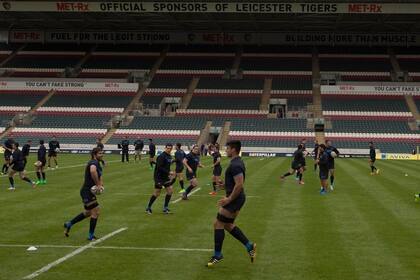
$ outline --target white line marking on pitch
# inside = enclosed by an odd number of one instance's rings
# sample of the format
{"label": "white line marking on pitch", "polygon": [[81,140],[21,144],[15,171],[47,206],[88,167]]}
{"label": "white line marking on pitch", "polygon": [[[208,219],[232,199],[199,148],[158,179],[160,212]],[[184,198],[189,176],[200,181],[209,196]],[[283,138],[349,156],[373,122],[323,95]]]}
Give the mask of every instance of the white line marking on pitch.
{"label": "white line marking on pitch", "polygon": [[[119,192],[113,193],[109,192],[110,194],[114,195],[118,195],[125,196],[123,195],[132,196],[136,196],[134,195],[143,196],[151,196],[151,193],[145,194],[147,193],[137,193],[129,192],[125,193]],[[208,195],[197,195],[197,194],[193,196],[196,197],[212,197],[221,198],[225,196],[223,195],[214,195],[216,196]],[[247,195],[246,194],[246,198],[261,198],[261,196]]]}
{"label": "white line marking on pitch", "polygon": [[65,261],[81,253],[87,249],[91,248],[95,245],[100,243],[112,237],[117,234],[121,233],[121,232],[126,230],[128,228],[124,227],[126,228],[121,228],[113,232],[112,232],[97,240],[81,247],[72,252],[57,260],[48,264],[40,269],[29,275],[23,278],[24,279],[32,279],[47,271]]}
{"label": "white line marking on pitch", "polygon": [[[80,165],[76,165],[61,167],[57,169],[46,169],[45,171],[51,172],[54,171],[60,171],[60,170],[73,168],[86,166],[86,164],[78,164]],[[29,171],[25,173],[28,174],[32,174],[37,172],[35,171]],[[106,163],[120,162],[118,161],[120,160],[117,160],[113,161],[107,161]],[[8,175],[1,175],[0,177],[8,177]],[[106,168],[106,165],[105,166]]]}
{"label": "white line marking on pitch", "polygon": [[[194,248],[159,248],[141,247],[121,246],[123,247],[117,246],[98,246],[100,247],[94,246],[96,247],[91,247],[87,249],[97,249],[120,250],[128,250],[151,251],[174,251],[197,252],[210,252],[214,250],[212,249]],[[0,247],[7,248],[26,248],[32,246],[34,246],[38,248],[56,248],[60,249],[71,248],[80,248],[83,246],[69,245],[38,245],[18,244],[0,244]]]}
{"label": "white line marking on pitch", "polygon": [[[188,196],[188,197],[197,192],[202,189],[200,188],[202,187],[199,187],[189,193]],[[182,197],[179,198],[171,202],[173,204],[177,203],[182,200]]]}

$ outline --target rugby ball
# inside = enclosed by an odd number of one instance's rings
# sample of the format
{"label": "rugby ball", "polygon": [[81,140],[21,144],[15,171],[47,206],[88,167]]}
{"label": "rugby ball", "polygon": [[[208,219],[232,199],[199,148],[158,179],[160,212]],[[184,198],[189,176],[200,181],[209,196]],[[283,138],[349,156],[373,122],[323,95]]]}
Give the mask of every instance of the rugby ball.
{"label": "rugby ball", "polygon": [[90,190],[91,190],[92,194],[97,195],[99,195],[103,193],[104,189],[104,187],[103,186],[99,186],[93,185],[95,186],[92,186]]}
{"label": "rugby ball", "polygon": [[61,149],[57,148],[56,147],[55,152],[60,152],[60,150]]}
{"label": "rugby ball", "polygon": [[42,166],[42,162],[40,161],[36,161],[34,164],[34,166],[38,167]]}
{"label": "rugby ball", "polygon": [[336,158],[337,156],[336,152],[332,151],[330,154],[332,158]]}

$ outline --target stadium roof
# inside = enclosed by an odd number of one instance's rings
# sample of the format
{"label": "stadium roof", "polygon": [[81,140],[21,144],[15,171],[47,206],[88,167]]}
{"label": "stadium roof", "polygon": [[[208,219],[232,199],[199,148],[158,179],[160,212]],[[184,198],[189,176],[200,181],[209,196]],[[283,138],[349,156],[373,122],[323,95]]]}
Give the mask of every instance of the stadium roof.
{"label": "stadium roof", "polygon": [[[86,13],[16,12],[0,12],[0,29],[15,30],[51,30],[51,26],[55,29],[81,31],[85,30],[122,31],[130,30],[143,31],[189,31],[234,32],[234,31],[253,32],[277,31],[282,32],[313,32],[317,31],[328,32],[348,32],[371,33],[386,32],[399,33],[403,32],[420,33],[420,14],[304,14],[288,13],[284,14],[256,13],[152,13],[148,12],[136,13],[108,13],[92,12]],[[308,0],[304,1],[293,1],[255,0],[251,1],[237,0],[233,2],[284,3],[320,3],[321,1]],[[418,0],[401,0],[397,1],[383,0],[381,1],[350,1],[354,3],[358,2],[403,3],[420,3]],[[322,3],[349,3],[349,1],[335,0],[333,1],[322,1]],[[178,0],[172,0],[169,2],[185,2]],[[36,6],[38,1],[32,1]],[[220,1],[205,1],[209,2],[222,2]],[[112,1],[99,1],[103,3]],[[192,3],[201,1],[188,1]]]}

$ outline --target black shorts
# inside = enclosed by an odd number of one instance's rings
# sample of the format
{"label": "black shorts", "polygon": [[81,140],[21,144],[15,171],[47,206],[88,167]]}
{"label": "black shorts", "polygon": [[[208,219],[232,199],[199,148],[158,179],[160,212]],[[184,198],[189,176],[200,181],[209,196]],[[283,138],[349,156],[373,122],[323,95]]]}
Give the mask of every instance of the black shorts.
{"label": "black shorts", "polygon": [[9,161],[12,154],[9,150],[5,150],[4,153],[4,159],[7,161]]}
{"label": "black shorts", "polygon": [[293,170],[297,170],[304,166],[302,163],[294,162],[293,161],[291,167]]}
{"label": "black shorts", "polygon": [[187,171],[186,174],[187,181],[188,179],[189,181],[195,178],[196,178],[196,172],[191,173]]}
{"label": "black shorts", "polygon": [[159,179],[155,179],[155,189],[162,189],[164,187],[166,188],[172,186],[175,181],[175,179],[165,178],[167,179],[157,178]]}
{"label": "black shorts", "polygon": [[214,166],[213,172],[213,176],[221,176],[222,172],[222,167],[220,166],[216,166],[215,168]]}
{"label": "black shorts", "polygon": [[327,180],[329,177],[329,172],[325,170],[324,171],[320,171],[319,174],[319,178],[322,180]]}
{"label": "black shorts", "polygon": [[224,206],[223,207],[223,208],[232,213],[236,213],[237,211],[241,210],[241,209],[245,203],[246,199],[245,195],[241,196],[240,196],[228,204]]}
{"label": "black shorts", "polygon": [[372,159],[373,158],[370,159],[373,164],[376,160],[376,158]]}
{"label": "black shorts", "polygon": [[184,166],[182,165],[178,165],[177,163],[175,171],[177,173],[182,173],[184,169]]}
{"label": "black shorts", "polygon": [[23,172],[25,168],[26,167],[22,164],[20,165],[14,165],[12,166],[12,170],[16,171],[17,172]]}
{"label": "black shorts", "polygon": [[150,158],[154,158],[156,154],[156,152],[149,152],[149,156]]}
{"label": "black shorts", "polygon": [[328,165],[328,169],[331,170],[331,169],[335,169],[335,163],[334,162],[330,162]]}
{"label": "black shorts", "polygon": [[95,208],[99,205],[97,201],[96,195],[93,194],[90,190],[90,188],[87,188],[83,187],[80,192],[81,198],[82,198],[82,202],[84,205],[85,210],[91,210]]}
{"label": "black shorts", "polygon": [[57,152],[53,151],[49,151],[48,153],[48,157],[56,157],[57,156]]}
{"label": "black shorts", "polygon": [[46,159],[42,159],[44,160],[38,160],[42,163],[41,167],[45,167],[46,165]]}

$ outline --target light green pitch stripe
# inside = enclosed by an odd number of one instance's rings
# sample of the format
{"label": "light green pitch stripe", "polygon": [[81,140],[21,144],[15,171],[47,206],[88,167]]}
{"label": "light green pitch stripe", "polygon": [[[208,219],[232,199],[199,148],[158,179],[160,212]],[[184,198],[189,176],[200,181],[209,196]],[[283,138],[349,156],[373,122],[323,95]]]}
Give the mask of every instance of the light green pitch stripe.
{"label": "light green pitch stripe", "polygon": [[[415,263],[419,261],[417,251],[412,245],[416,237],[399,219],[393,212],[388,203],[384,203],[384,200],[390,201],[390,194],[386,192],[381,184],[374,183],[369,175],[364,175],[362,162],[350,161],[339,168],[346,181],[348,186],[352,186],[347,193],[349,196],[358,207],[360,212],[373,230],[373,235],[382,243],[384,248],[371,248],[372,252],[378,252],[377,257],[369,262],[377,267],[377,273],[384,276],[387,275],[391,279],[417,279],[418,269],[418,264]],[[364,233],[365,237],[369,237],[370,233]]]}

